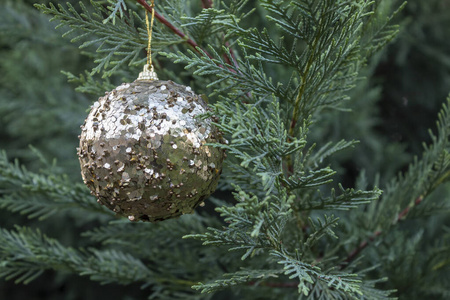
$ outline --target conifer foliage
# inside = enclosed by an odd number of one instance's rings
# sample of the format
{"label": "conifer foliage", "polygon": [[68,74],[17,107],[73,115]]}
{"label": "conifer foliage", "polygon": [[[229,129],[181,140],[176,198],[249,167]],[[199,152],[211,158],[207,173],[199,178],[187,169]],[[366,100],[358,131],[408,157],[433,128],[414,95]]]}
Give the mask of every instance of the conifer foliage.
{"label": "conifer foliage", "polygon": [[[211,146],[226,148],[227,157],[218,192],[208,199],[206,209],[199,209],[195,214],[157,223],[134,223],[118,218],[98,204],[71,169],[62,170],[42,159],[42,170],[36,171],[9,159],[5,151],[0,152],[0,209],[46,223],[61,216],[76,221],[82,242],[67,246],[63,239],[48,236],[37,224],[0,228],[0,277],[27,285],[49,269],[84,276],[103,284],[140,285],[149,299],[416,299],[444,299],[449,296],[450,256],[450,232],[444,221],[433,224],[435,216],[449,217],[448,182],[450,178],[450,96],[442,106],[435,129],[430,130],[430,142],[424,144],[423,154],[413,160],[407,168],[381,187],[377,178],[367,177],[363,169],[350,187],[340,163],[343,155],[360,146],[357,140],[334,139],[324,134],[323,118],[359,112],[349,110],[366,101],[354,88],[368,85],[363,78],[377,62],[385,46],[397,36],[400,28],[394,21],[406,4],[396,1],[342,0],[240,0],[236,1],[156,0],[157,19],[154,30],[154,59],[159,77],[192,86],[194,90],[207,94],[219,128],[230,142]],[[35,4],[36,8],[51,19],[89,59],[88,69],[78,75],[64,72],[77,90],[94,98],[113,88],[116,82],[134,80],[145,61],[146,34],[143,1],[124,0]],[[414,294],[404,288],[409,277],[414,290]],[[360,168],[376,168],[367,164]]]}

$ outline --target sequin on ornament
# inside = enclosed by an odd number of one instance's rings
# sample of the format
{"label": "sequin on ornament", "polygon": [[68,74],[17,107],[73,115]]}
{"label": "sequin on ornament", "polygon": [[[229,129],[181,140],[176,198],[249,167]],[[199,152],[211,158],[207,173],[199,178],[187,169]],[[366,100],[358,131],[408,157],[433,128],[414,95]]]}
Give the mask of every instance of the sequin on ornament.
{"label": "sequin on ornament", "polygon": [[210,118],[195,118],[199,115],[206,113],[208,109],[206,103],[189,88],[169,81],[138,80],[132,83],[123,84],[95,102],[82,128],[78,153],[84,182],[101,203],[118,214],[125,216],[131,221],[139,220],[155,222],[192,212],[199,205],[216,189],[225,153],[222,149],[205,145],[209,143],[226,143],[219,130],[212,125]]}

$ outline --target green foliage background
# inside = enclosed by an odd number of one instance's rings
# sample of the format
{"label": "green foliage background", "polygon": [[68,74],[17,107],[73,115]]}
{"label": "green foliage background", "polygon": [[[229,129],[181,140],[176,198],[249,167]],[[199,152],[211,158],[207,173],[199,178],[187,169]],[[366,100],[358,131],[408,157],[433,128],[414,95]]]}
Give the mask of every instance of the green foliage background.
{"label": "green foliage background", "polygon": [[[229,217],[230,227],[243,225],[235,222],[234,216],[239,213],[239,199],[256,210],[264,210],[267,203],[280,203],[277,215],[270,210],[263,216],[255,212],[257,222],[281,217],[289,196],[275,193],[263,201],[265,191],[278,188],[269,175],[256,184],[245,180],[249,174],[235,175],[242,162],[261,170],[271,162],[255,160],[260,148],[252,149],[253,156],[244,155],[253,124],[261,124],[269,130],[263,136],[282,137],[283,131],[271,123],[266,123],[261,111],[287,117],[296,105],[278,106],[263,94],[268,91],[280,98],[293,98],[288,89],[280,89],[270,78],[281,81],[287,88],[294,68],[288,59],[280,63],[266,62],[254,53],[265,51],[254,42],[246,51],[263,64],[265,77],[246,87],[244,80],[234,82],[225,71],[221,73],[207,59],[203,60],[172,33],[157,23],[155,30],[155,52],[162,53],[155,56],[159,77],[192,86],[195,92],[209,94],[216,111],[224,112],[222,129],[241,144],[230,148],[229,169],[224,172],[221,188],[206,207],[196,215],[158,224],[133,224],[112,218],[110,214],[94,204],[82,183],[76,154],[77,136],[90,104],[106,91],[122,82],[134,80],[145,60],[146,33],[142,23],[143,9],[133,1],[97,1],[104,9],[116,2],[127,4],[126,16],[133,11],[137,13],[133,24],[118,18],[89,29],[88,23],[82,24],[65,38],[60,37],[70,29],[67,25],[55,29],[48,16],[34,8],[34,1],[7,0],[0,3],[0,147],[7,155],[1,153],[0,210],[1,243],[12,248],[24,236],[23,244],[32,249],[38,263],[48,262],[24,277],[41,275],[28,284],[0,281],[0,299],[143,299],[153,292],[155,299],[195,299],[202,297],[219,299],[298,299],[297,281],[306,280],[304,290],[314,269],[293,268],[302,258],[275,248],[271,253],[286,269],[275,269],[256,248],[240,245],[242,252],[228,252],[226,237],[234,242],[235,236],[225,230],[220,232],[224,218]],[[374,53],[358,76],[363,78],[349,84],[346,93],[349,97],[342,107],[350,111],[326,107],[314,113],[313,124],[308,131],[308,148],[314,141],[318,149],[330,142],[337,143],[335,148],[354,145],[324,160],[323,165],[337,171],[312,174],[310,185],[326,184],[342,195],[338,184],[369,192],[377,186],[385,191],[381,200],[348,212],[340,212],[327,205],[326,218],[321,210],[307,215],[313,219],[309,226],[317,226],[317,236],[289,232],[295,225],[287,223],[285,233],[291,239],[305,240],[328,252],[319,254],[329,261],[330,275],[341,270],[334,257],[343,257],[378,230],[382,232],[348,270],[363,274],[367,283],[362,288],[368,299],[387,299],[382,291],[397,290],[390,295],[404,299],[448,299],[450,282],[449,184],[436,167],[440,162],[443,172],[448,170],[447,148],[449,129],[443,112],[439,130],[435,129],[437,116],[450,90],[450,0],[411,0],[394,18],[392,24],[400,24],[400,32],[383,51]],[[201,12],[201,1],[161,1],[160,12],[178,27],[188,30],[198,43],[218,60],[223,59],[218,36],[225,29],[229,30],[228,40],[237,41],[241,28],[255,27],[278,40],[280,32],[270,21],[260,1],[243,2],[242,15],[255,7],[253,14],[238,23],[223,11]],[[101,46],[91,35],[69,42],[87,29],[101,33],[103,28],[114,28],[110,35],[119,39],[127,34],[127,26],[140,28],[128,37],[131,45],[106,62],[109,45]],[[243,90],[263,99],[264,109],[256,108],[245,117],[255,123],[235,124],[240,134],[231,131],[233,119],[239,110],[234,103],[222,101]],[[337,284],[348,284],[348,290],[354,288],[353,278],[342,276],[343,282],[327,281],[332,288],[330,294],[316,292],[308,299],[346,299],[346,293],[339,294]],[[346,205],[355,206],[378,196],[374,189],[370,194],[348,194],[349,199],[337,200],[331,196],[327,201],[341,209]],[[389,16],[401,5],[401,1],[375,1],[380,15]],[[397,214],[410,204],[413,195],[422,195],[426,201],[411,209],[405,220],[397,222]],[[307,151],[300,139],[278,151]],[[234,4],[226,12],[238,11],[240,1],[214,1],[215,6]],[[230,286],[213,294],[200,294],[190,288],[199,281],[204,282],[196,288],[207,291]],[[334,233],[348,240],[338,249],[331,248]],[[293,288],[264,285],[279,276],[274,282],[294,282]],[[208,244],[218,243],[217,247],[205,247],[196,239],[180,239],[186,235],[192,235]],[[287,180],[284,184],[294,190],[305,187],[301,183]],[[15,249],[18,260],[31,254],[19,247]],[[76,11],[82,12],[79,1],[64,1],[72,4]],[[95,10],[89,1],[82,0],[88,13]],[[213,74],[225,80],[211,86]],[[262,183],[268,187],[259,194],[253,190]],[[379,282],[373,291],[371,279],[388,278]],[[227,271],[232,279],[213,277]],[[148,269],[136,257],[156,266]],[[359,140],[357,144],[338,143],[342,140]],[[431,144],[422,159],[423,143]],[[303,210],[297,220],[308,223]],[[368,222],[375,215],[380,215],[379,223]],[[252,230],[252,238],[260,233],[256,225]],[[301,119],[307,119],[309,111],[306,107]],[[335,216],[347,220],[336,225]],[[302,123],[295,133],[302,137]],[[41,221],[27,216],[46,217]],[[53,238],[47,241],[39,232]],[[5,276],[0,260],[0,275]],[[236,50],[242,60],[244,51]],[[241,256],[253,258],[241,262]],[[405,174],[394,179],[400,170]],[[205,232],[206,226],[217,229]],[[283,276],[284,270],[294,277]],[[96,212],[87,215],[83,209]],[[39,1],[46,6],[50,1]],[[240,49],[238,43],[230,46]]]}

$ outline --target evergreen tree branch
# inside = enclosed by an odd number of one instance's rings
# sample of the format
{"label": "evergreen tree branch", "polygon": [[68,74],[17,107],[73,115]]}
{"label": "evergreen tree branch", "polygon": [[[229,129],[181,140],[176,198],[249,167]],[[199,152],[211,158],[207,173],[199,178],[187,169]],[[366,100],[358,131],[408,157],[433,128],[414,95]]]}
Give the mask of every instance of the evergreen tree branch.
{"label": "evergreen tree branch", "polygon": [[[224,10],[218,10],[210,8],[204,8],[198,16],[194,17],[186,17],[183,19],[191,21],[183,26],[188,28],[193,36],[195,36],[199,44],[206,43],[211,36],[218,35],[218,36],[222,35],[221,42],[224,46],[224,50],[227,49],[229,55],[225,52],[222,56],[226,64],[230,65],[234,64],[237,69],[239,69],[234,53],[227,38],[229,38],[225,32],[224,33],[225,24],[230,22],[227,18],[233,19],[233,22],[237,22],[231,15],[227,15],[223,16]],[[231,70],[234,72],[236,70]]]}
{"label": "evergreen tree branch", "polygon": [[379,198],[382,193],[380,189],[376,188],[372,190],[365,191],[361,190],[355,190],[351,188],[345,189],[339,183],[339,189],[341,193],[337,196],[335,188],[331,189],[331,195],[327,197],[322,197],[320,190],[313,194],[304,194],[303,198],[299,198],[294,201],[294,207],[297,211],[327,209],[340,210],[346,210],[354,208],[358,205],[362,205],[372,203]]}
{"label": "evergreen tree branch", "polygon": [[[374,226],[378,226],[380,229],[375,230],[370,238],[363,241],[353,250],[349,254],[340,266],[343,267],[357,258],[360,253],[376,238],[387,232],[390,227],[405,219],[410,211],[416,207],[440,185],[449,180],[450,166],[450,95],[438,115],[437,130],[439,135],[435,136],[430,130],[432,141],[431,145],[424,145],[425,150],[420,161],[416,159],[409,167],[409,170],[404,174],[399,174],[397,179],[392,182],[388,189],[387,193],[382,198],[381,203],[377,203],[379,207],[371,217],[379,219],[380,216],[384,217],[380,220],[388,223],[387,224],[374,222]],[[400,205],[404,207],[394,217],[390,217],[392,209],[393,210]]]}
{"label": "evergreen tree branch", "polygon": [[278,263],[284,265],[285,275],[288,275],[290,279],[294,278],[299,279],[298,288],[299,294],[303,294],[307,297],[310,293],[311,289],[315,282],[325,282],[328,289],[335,289],[337,294],[345,295],[349,298],[355,298],[356,295],[361,296],[362,294],[360,290],[361,281],[356,274],[347,274],[343,273],[331,274],[325,274],[321,272],[320,268],[312,265],[301,262],[299,259],[281,251],[273,251],[272,255],[279,258]]}
{"label": "evergreen tree branch", "polygon": [[0,193],[0,208],[4,208],[11,211],[26,214],[31,218],[35,218],[44,219],[58,212],[65,211],[71,211],[74,209],[80,209],[93,214],[100,218],[101,215],[108,216],[112,216],[111,212],[96,203],[95,198],[90,195],[88,189],[82,184],[73,184],[67,177],[60,175],[46,175],[38,174],[28,171],[24,166],[20,166],[17,160],[13,163],[9,162],[5,151],[0,152]]}
{"label": "evergreen tree branch", "polygon": [[182,218],[165,222],[157,223],[150,227],[144,223],[130,223],[128,220],[122,219],[112,221],[106,225],[83,233],[83,237],[87,237],[94,242],[100,242],[105,245],[123,246],[127,251],[135,253],[141,257],[145,257],[149,259],[154,259],[154,252],[147,249],[152,248],[154,249],[167,247],[173,249],[184,248],[186,245],[186,241],[181,239],[182,236],[187,235],[193,232],[200,232],[204,231],[206,226],[217,226],[218,221],[208,218],[204,218],[197,215],[187,215]]}
{"label": "evergreen tree branch", "polygon": [[124,11],[128,10],[127,9],[126,3],[125,0],[115,0],[117,1],[111,0],[109,0],[107,1],[114,5],[110,7],[107,7],[111,10],[111,14],[104,20],[104,23],[106,23],[110,20],[112,20],[113,24],[115,24],[115,22],[117,14],[119,14],[121,18],[124,16]]}
{"label": "evergreen tree branch", "polygon": [[[303,250],[297,249],[295,255],[289,254],[281,239],[289,213],[289,204],[292,199],[286,199],[286,195],[280,198],[272,197],[261,200],[242,191],[234,196],[240,203],[233,207],[222,207],[218,210],[225,219],[229,226],[221,230],[212,228],[204,234],[186,236],[200,239],[204,241],[204,245],[227,245],[231,246],[230,250],[238,250],[245,251],[242,260],[269,252],[271,257],[275,258],[275,262],[283,265],[283,273],[291,279],[296,278],[299,293],[308,295],[318,282],[323,282],[328,292],[336,297],[345,296],[356,299],[356,295],[361,295],[361,280],[354,274],[349,274],[331,271],[324,271],[318,267],[301,259],[304,253],[308,252],[324,235],[335,236],[332,230],[338,218],[329,217],[323,222],[319,220],[318,225],[313,225],[313,232],[305,243]],[[200,289],[204,292],[211,292],[234,285],[252,282],[252,277],[249,272],[237,276],[233,276],[229,279],[219,279],[205,284],[199,283],[195,288]],[[291,283],[273,284],[269,281],[267,286],[280,287],[291,287]],[[255,276],[260,276],[258,271]]]}
{"label": "evergreen tree branch", "polygon": [[92,46],[97,47],[95,53],[93,53],[94,61],[98,65],[92,70],[91,74],[104,70],[103,77],[111,76],[123,65],[127,63],[131,65],[138,62],[140,52],[144,47],[141,35],[144,35],[134,26],[134,17],[138,16],[135,14],[124,15],[123,19],[115,18],[116,23],[113,27],[108,23],[104,23],[104,17],[111,12],[100,4],[92,0],[93,11],[89,9],[80,1],[81,12],[68,2],[65,7],[62,5],[55,6],[51,1],[48,5],[40,4],[34,5],[44,13],[53,15],[52,20],[59,20],[60,24],[56,26],[56,29],[66,24],[69,28],[63,36],[74,34],[76,35],[71,42],[82,41],[88,37],[92,38],[80,45],[80,48],[88,48]]}
{"label": "evergreen tree branch", "polygon": [[[294,136],[294,132],[296,128],[299,116],[300,116],[300,106],[302,103],[303,97],[306,87],[306,81],[310,70],[314,61],[314,56],[310,55],[303,72],[301,77],[300,88],[297,94],[296,98],[294,102],[294,107],[290,124],[289,131],[289,135],[290,137]],[[317,43],[319,38],[315,37],[312,43],[312,48],[311,52],[314,53],[316,50]]]}
{"label": "evergreen tree branch", "polygon": [[[210,47],[213,57],[212,59],[208,57],[197,55],[190,50],[187,55],[181,52],[175,53],[159,53],[175,61],[175,63],[184,61],[183,62],[187,63],[186,69],[196,67],[197,69],[194,74],[202,76],[207,76],[215,75],[218,79],[208,84],[208,87],[216,86],[215,94],[224,92],[230,94],[230,98],[235,98],[251,91],[255,97],[267,97],[271,94],[284,98],[288,92],[282,86],[274,86],[271,80],[263,71],[262,66],[255,67],[247,61],[239,61],[240,69],[233,65],[228,64],[214,48]],[[226,54],[229,55],[228,49],[223,49]]]}
{"label": "evergreen tree branch", "polygon": [[28,283],[40,276],[45,270],[53,270],[73,273],[82,276],[89,276],[91,280],[97,281],[102,284],[117,283],[123,285],[141,282],[143,288],[150,286],[154,287],[153,293],[157,294],[158,290],[170,288],[180,292],[191,293],[191,287],[195,282],[167,274],[157,268],[151,269],[141,260],[127,253],[115,250],[83,249],[75,249],[71,247],[66,247],[56,240],[48,237],[38,230],[22,227],[18,227],[11,231],[0,228],[0,276],[9,280],[14,279],[16,283]]}
{"label": "evergreen tree branch", "polygon": [[10,231],[0,228],[0,276],[9,279],[15,278],[16,283],[22,282],[27,283],[38,277],[45,269],[56,269],[73,272],[76,268],[76,266],[84,264],[84,257],[80,253],[73,249],[64,247],[56,240],[48,238],[39,231],[33,231],[30,229],[17,227],[15,231]]}
{"label": "evergreen tree branch", "polygon": [[[381,204],[377,208],[372,218],[383,217],[378,219],[381,224],[373,224],[385,230],[406,216],[410,209],[418,205],[439,186],[445,182],[449,181],[450,167],[450,95],[438,115],[437,132],[436,136],[430,131],[432,143],[429,145],[424,145],[424,150],[421,160],[415,158],[413,163],[410,164],[408,171],[403,174],[399,174],[397,178],[390,183],[387,188]],[[382,222],[386,219],[391,220],[388,222]]]}
{"label": "evergreen tree branch", "polygon": [[[382,235],[383,231],[375,231],[372,236],[368,239],[360,243],[358,247],[350,252],[348,256],[341,265],[341,269],[342,268],[350,263],[355,259],[356,259],[361,252],[372,242],[378,237]],[[423,201],[423,197],[421,196],[414,201],[414,205],[411,207],[407,207],[400,212],[397,217],[397,222],[403,220],[410,210],[412,208],[418,205]]]}
{"label": "evergreen tree branch", "polygon": [[51,269],[86,275],[90,276],[92,280],[99,281],[104,284],[114,282],[122,284],[128,284],[134,282],[139,282],[154,283],[156,276],[139,260],[130,255],[114,251],[106,251],[94,250],[90,253],[85,250],[80,251],[70,247],[65,247],[56,240],[43,235],[39,230],[34,231],[28,228],[23,228],[17,227],[15,231],[9,231],[5,229],[0,229],[0,276],[9,279],[15,278],[16,283],[21,282],[27,283],[33,280],[45,270]]}
{"label": "evergreen tree branch", "polygon": [[67,76],[68,82],[72,83],[76,85],[75,91],[87,94],[92,94],[96,96],[101,96],[105,91],[109,91],[115,89],[115,85],[110,82],[108,78],[102,81],[95,80],[93,75],[89,72],[85,70],[85,74],[80,74],[78,77],[73,74],[69,72],[62,71],[63,74]]}
{"label": "evergreen tree branch", "polygon": [[[62,23],[56,27],[63,25],[67,25],[71,28],[63,36],[75,33],[77,36],[71,40],[74,42],[84,39],[89,36],[94,38],[83,43],[79,48],[85,48],[93,45],[97,47],[97,51],[92,55],[99,58],[94,61],[99,64],[92,70],[91,75],[104,69],[111,68],[103,73],[103,77],[112,76],[124,63],[133,64],[140,63],[139,58],[140,51],[145,47],[143,42],[144,31],[136,28],[134,22],[134,18],[141,18],[135,13],[123,14],[123,18],[112,18],[116,7],[121,8],[120,3],[118,6],[105,8],[100,4],[92,0],[91,3],[94,8],[94,12],[88,10],[84,4],[80,1],[81,14],[69,3],[66,4],[67,8],[61,5],[56,6],[50,2],[48,6],[41,4],[34,5],[45,13],[54,15],[53,20],[57,19]],[[198,44],[170,22],[162,15],[156,12],[155,17],[170,30],[180,37],[197,52],[207,56],[209,55],[206,51],[201,49]],[[179,43],[179,40],[174,40],[166,34],[153,45],[158,46]],[[146,9],[151,12],[151,7],[143,0],[137,1]],[[109,25],[112,22],[104,22],[111,19],[115,22],[114,26]],[[102,53],[101,58],[97,53]]]}

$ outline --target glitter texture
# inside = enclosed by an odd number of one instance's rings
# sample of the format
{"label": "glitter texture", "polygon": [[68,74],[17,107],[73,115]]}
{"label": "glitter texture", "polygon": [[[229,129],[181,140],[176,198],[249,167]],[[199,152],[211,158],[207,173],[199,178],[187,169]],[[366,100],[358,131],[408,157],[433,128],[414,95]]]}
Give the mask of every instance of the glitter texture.
{"label": "glitter texture", "polygon": [[99,99],[93,106],[82,128],[78,152],[83,180],[101,204],[133,221],[140,220],[153,222],[176,217],[182,214],[190,213],[208,197],[216,188],[225,154],[222,149],[205,145],[207,143],[224,143],[221,133],[211,124],[211,118],[201,119],[195,117],[208,111],[207,105],[199,96],[194,94],[190,88],[167,81],[138,80],[129,84],[123,84]]}

